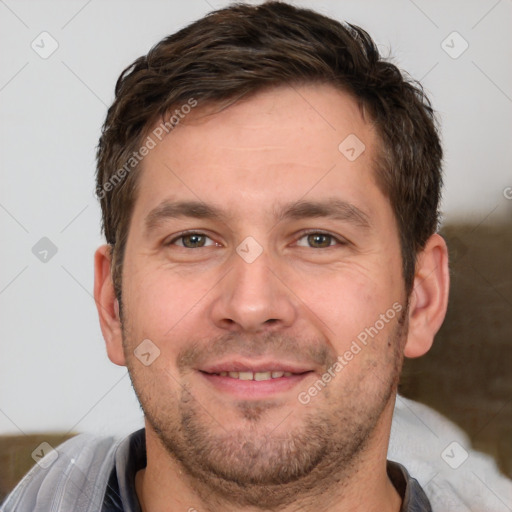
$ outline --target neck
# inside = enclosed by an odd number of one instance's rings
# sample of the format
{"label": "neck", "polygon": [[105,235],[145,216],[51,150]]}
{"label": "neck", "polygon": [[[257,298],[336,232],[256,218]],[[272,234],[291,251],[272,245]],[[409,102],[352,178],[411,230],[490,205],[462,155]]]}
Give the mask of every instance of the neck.
{"label": "neck", "polygon": [[[304,512],[353,512],[363,510],[370,512],[399,512],[401,503],[401,499],[388,477],[386,469],[386,459],[394,398],[386,408],[371,438],[360,452],[349,468],[332,468],[328,471],[316,470],[306,477],[289,485],[287,489],[280,487],[261,489],[266,498],[271,494],[276,494],[276,507],[241,506],[240,501],[236,497],[243,493],[243,488],[232,489],[231,493],[221,492],[188,474],[177,460],[168,453],[147,421],[146,424],[147,467],[136,474],[136,489],[143,512],[155,512],[165,510],[183,510],[207,512],[256,512],[269,511],[290,512],[300,510]],[[279,501],[279,495],[294,496],[287,502]]]}

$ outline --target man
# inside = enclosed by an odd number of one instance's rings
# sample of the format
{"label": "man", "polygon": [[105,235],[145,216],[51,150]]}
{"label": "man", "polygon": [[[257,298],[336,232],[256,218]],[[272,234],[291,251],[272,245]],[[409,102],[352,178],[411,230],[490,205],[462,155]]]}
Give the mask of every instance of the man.
{"label": "man", "polygon": [[[402,465],[386,459],[402,358],[426,354],[445,316],[449,285],[447,247],[437,232],[442,153],[432,109],[418,85],[406,81],[395,66],[381,59],[373,42],[363,30],[284,3],[272,2],[256,7],[237,5],[217,11],[167,38],[125,70],[116,84],[116,99],[109,110],[98,149],[97,191],[101,202],[106,243],[95,254],[95,299],[110,360],[127,366],[145,417],[145,428],[120,443],[80,437],[61,447],[59,459],[48,469],[31,472],[4,505],[4,510],[85,511],[366,511],[432,511],[427,493]],[[435,498],[442,506],[458,493]]]}

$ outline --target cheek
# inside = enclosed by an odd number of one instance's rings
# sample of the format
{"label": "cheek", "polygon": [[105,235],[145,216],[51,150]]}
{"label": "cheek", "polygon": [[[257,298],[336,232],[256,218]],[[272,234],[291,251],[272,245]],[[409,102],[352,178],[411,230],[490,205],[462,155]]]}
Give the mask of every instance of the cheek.
{"label": "cheek", "polygon": [[[368,330],[374,335],[377,329],[379,339],[387,338],[391,328],[395,325],[397,316],[396,308],[400,309],[402,296],[398,286],[399,280],[393,277],[396,269],[391,269],[388,265],[389,272],[382,271],[380,265],[376,265],[372,272],[371,266],[361,267],[340,268],[322,275],[303,277],[300,295],[306,297],[305,304],[317,317],[320,321],[319,326],[338,354],[348,350],[353,341],[358,339],[369,342],[374,338],[368,336]],[[381,314],[385,316],[384,320],[381,319]]]}
{"label": "cheek", "polygon": [[400,311],[404,307],[400,290],[399,267],[390,261],[386,261],[386,265],[370,264],[362,266],[350,265],[322,275],[304,277],[303,284],[316,282],[315,286],[304,286],[301,292],[307,299],[306,304],[320,321],[317,325],[336,354],[343,359],[340,362],[344,378],[357,379],[359,375],[367,375],[374,372],[382,365],[389,367],[395,356],[395,349],[387,344],[394,335]]}
{"label": "cheek", "polygon": [[130,325],[131,338],[150,338],[167,350],[169,345],[168,340],[176,341],[182,338],[182,333],[186,332],[190,335],[196,330],[198,313],[204,305],[203,299],[211,287],[204,276],[179,274],[173,269],[147,265],[141,265],[142,270],[125,274],[130,276],[123,288],[123,302],[126,306],[126,319]]}

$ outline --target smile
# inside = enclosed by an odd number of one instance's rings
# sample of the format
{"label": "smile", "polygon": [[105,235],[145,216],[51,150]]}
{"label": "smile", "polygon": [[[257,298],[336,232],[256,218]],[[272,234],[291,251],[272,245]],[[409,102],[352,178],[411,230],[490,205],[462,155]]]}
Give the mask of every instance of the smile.
{"label": "smile", "polygon": [[217,374],[222,377],[229,377],[233,379],[243,380],[248,381],[252,380],[257,381],[263,381],[285,377],[290,377],[294,374],[292,372],[276,371],[266,371],[254,372],[250,371],[230,372],[223,371]]}
{"label": "smile", "polygon": [[259,399],[268,399],[281,393],[288,392],[294,388],[314,371],[300,367],[293,367],[289,365],[263,363],[258,367],[249,369],[247,364],[237,363],[223,363],[207,369],[201,369],[198,373],[208,382],[210,389],[244,400]]}

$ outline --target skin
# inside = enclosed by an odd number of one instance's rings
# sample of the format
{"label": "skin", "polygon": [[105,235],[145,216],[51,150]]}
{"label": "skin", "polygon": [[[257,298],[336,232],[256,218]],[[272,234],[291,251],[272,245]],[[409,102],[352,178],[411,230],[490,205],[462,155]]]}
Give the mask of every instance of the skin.
{"label": "skin", "polygon": [[[128,235],[122,279],[122,322],[113,288],[108,245],[100,247],[95,254],[95,297],[109,357],[117,365],[126,365],[145,414],[148,466],[137,474],[136,489],[144,512],[171,510],[246,511],[265,510],[294,511],[399,511],[401,500],[386,474],[386,456],[397,384],[403,356],[418,357],[428,351],[446,312],[449,282],[446,245],[441,237],[434,234],[418,256],[413,293],[405,294],[398,231],[390,204],[377,185],[372,171],[378,139],[350,96],[326,84],[296,88],[282,87],[259,93],[222,110],[197,108],[144,158]],[[396,304],[401,308],[355,356],[306,405],[298,399],[299,393],[308,391],[365,330]],[[257,370],[286,364],[300,374],[265,382],[248,382],[209,374],[239,365]],[[192,201],[218,208],[221,218],[184,216],[162,217],[153,213],[164,202]],[[341,216],[306,215],[304,207],[292,216],[275,215],[298,201],[331,204],[334,199],[345,203]],[[349,134],[356,134],[367,149],[351,162],[337,148]],[[161,353],[148,367],[135,357],[134,350],[147,338]],[[179,238],[183,231],[191,230],[200,236]],[[250,263],[240,255],[258,256]],[[328,234],[310,237],[311,232]]]}

